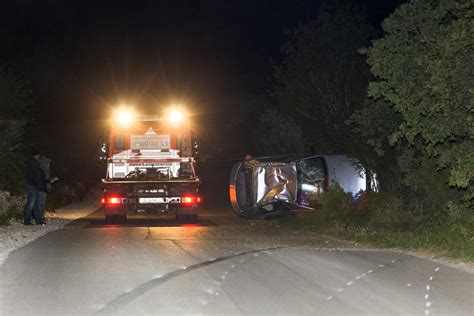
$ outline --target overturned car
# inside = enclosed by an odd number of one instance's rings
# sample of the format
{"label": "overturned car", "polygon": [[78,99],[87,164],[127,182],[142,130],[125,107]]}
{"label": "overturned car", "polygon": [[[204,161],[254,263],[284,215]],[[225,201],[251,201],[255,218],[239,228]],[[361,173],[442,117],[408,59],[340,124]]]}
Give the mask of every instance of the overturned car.
{"label": "overturned car", "polygon": [[328,190],[331,185],[338,184],[346,192],[350,192],[354,195],[371,185],[370,181],[363,169],[357,163],[343,155],[285,155],[250,159],[240,162],[233,166],[230,179],[230,198],[233,210],[237,215],[247,218],[262,218],[280,215],[299,209],[311,210],[315,208],[319,196]]}

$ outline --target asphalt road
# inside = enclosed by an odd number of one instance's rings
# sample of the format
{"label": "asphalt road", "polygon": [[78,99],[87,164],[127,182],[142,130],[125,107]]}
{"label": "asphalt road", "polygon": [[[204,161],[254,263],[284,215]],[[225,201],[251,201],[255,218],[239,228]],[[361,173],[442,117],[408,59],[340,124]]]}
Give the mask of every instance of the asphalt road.
{"label": "asphalt road", "polygon": [[100,209],[92,215],[72,223],[64,229],[51,233],[12,253],[0,270],[0,315],[144,315],[175,314],[248,315],[257,314],[292,315],[474,315],[474,275],[432,261],[390,251],[362,250],[315,234],[281,226],[277,221],[253,221],[236,218],[226,207],[213,210],[205,209],[198,225],[179,225],[170,217],[147,218],[135,217],[127,225],[113,226],[104,225]]}

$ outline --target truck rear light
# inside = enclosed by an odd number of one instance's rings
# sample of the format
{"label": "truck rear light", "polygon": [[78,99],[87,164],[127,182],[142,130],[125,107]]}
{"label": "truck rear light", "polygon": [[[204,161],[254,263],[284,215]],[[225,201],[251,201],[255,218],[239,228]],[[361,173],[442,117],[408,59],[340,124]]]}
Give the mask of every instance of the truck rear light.
{"label": "truck rear light", "polygon": [[188,205],[192,204],[196,204],[200,202],[201,198],[197,196],[188,195],[184,196],[183,196],[181,200],[182,204]]}
{"label": "truck rear light", "polygon": [[109,197],[108,202],[108,204],[119,204],[121,203],[121,199],[118,197]]}
{"label": "truck rear light", "polygon": [[103,198],[102,199],[102,204],[107,205],[117,205],[122,203],[122,199],[120,196],[116,195],[110,195]]}
{"label": "truck rear light", "polygon": [[189,204],[193,202],[193,198],[189,196],[186,196],[182,198],[182,203],[185,204]]}

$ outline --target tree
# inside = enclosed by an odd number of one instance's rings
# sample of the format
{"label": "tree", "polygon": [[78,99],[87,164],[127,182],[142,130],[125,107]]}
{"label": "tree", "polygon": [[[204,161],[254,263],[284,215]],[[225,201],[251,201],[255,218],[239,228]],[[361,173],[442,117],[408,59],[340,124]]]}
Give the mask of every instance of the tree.
{"label": "tree", "polygon": [[303,126],[304,134],[316,148],[318,152],[325,152],[336,151],[348,153],[358,143],[345,122],[356,108],[360,108],[365,100],[367,85],[370,77],[370,73],[363,56],[357,51],[362,47],[367,46],[374,35],[374,31],[368,22],[365,10],[349,1],[328,1],[321,6],[319,17],[315,20],[298,26],[289,33],[288,40],[282,48],[283,61],[275,70],[275,84],[271,92],[277,104],[284,112],[295,114],[295,120]]}
{"label": "tree", "polygon": [[[471,209],[474,196],[473,186],[474,176],[474,145],[473,98],[474,74],[472,62],[474,58],[474,38],[471,33],[474,28],[474,2],[467,0],[413,0],[398,8],[394,13],[383,22],[384,36],[376,41],[366,52],[371,71],[375,78],[369,85],[368,94],[374,100],[362,111],[373,114],[382,103],[387,106],[386,110],[397,119],[397,127],[384,130],[390,133],[382,133],[377,137],[377,126],[370,126],[361,115],[357,121],[373,136],[372,140],[381,144],[388,139],[398,151],[398,161],[400,170],[404,175],[404,183],[414,190],[423,194],[430,194],[433,198],[440,192],[433,193],[435,186],[444,188],[444,201],[451,201],[451,209],[459,210],[460,204],[455,206],[457,191],[463,194],[462,205],[464,210]],[[455,187],[457,190],[450,190],[448,186]]]}
{"label": "tree", "polygon": [[295,123],[293,119],[274,108],[266,108],[259,117],[259,127],[257,130],[258,147],[260,151],[259,154],[268,155],[296,153],[303,153],[305,150],[305,146],[301,127]]}

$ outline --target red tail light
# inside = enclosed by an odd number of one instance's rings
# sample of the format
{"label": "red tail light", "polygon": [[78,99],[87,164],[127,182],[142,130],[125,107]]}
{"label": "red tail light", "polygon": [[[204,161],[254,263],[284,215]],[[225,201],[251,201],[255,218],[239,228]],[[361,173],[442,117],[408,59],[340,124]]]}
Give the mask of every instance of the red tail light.
{"label": "red tail light", "polygon": [[110,195],[103,198],[102,199],[102,204],[111,205],[117,205],[122,203],[122,199],[120,196],[116,195]]}
{"label": "red tail light", "polygon": [[188,205],[192,204],[196,204],[200,202],[201,201],[200,197],[189,195],[185,195],[187,196],[183,196],[181,200],[182,204]]}
{"label": "red tail light", "polygon": [[109,197],[108,202],[108,204],[120,204],[121,202],[121,198],[119,197]]}
{"label": "red tail light", "polygon": [[185,204],[191,204],[193,201],[193,197],[188,196],[184,196],[182,199],[182,203]]}

